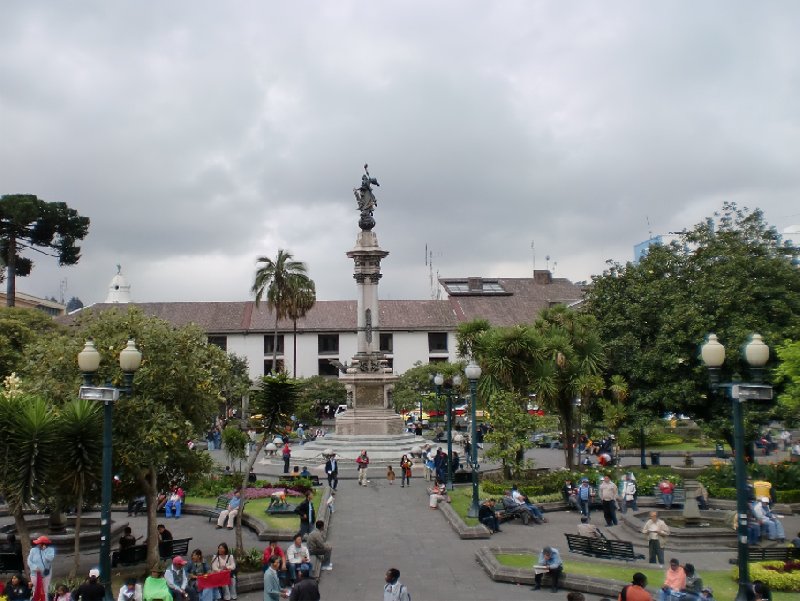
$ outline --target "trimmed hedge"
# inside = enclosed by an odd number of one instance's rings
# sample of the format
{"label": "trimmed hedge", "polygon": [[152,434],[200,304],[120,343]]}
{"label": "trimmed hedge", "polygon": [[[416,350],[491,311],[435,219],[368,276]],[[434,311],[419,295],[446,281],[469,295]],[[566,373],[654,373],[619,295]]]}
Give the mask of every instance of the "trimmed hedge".
{"label": "trimmed hedge", "polygon": [[[800,592],[800,563],[796,562],[792,564],[785,564],[781,561],[768,561],[764,562],[756,562],[749,564],[750,577],[751,581],[760,580],[769,586],[773,591]],[[738,580],[738,568],[734,567],[732,571],[732,579]],[[789,566],[793,567],[791,571],[784,571]]]}

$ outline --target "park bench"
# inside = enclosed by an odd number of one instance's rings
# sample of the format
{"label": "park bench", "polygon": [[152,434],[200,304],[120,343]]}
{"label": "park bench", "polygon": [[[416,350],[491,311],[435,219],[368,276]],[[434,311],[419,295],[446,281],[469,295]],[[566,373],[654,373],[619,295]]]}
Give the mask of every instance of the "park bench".
{"label": "park bench", "polygon": [[749,549],[749,557],[750,561],[759,561],[778,560],[786,562],[795,559],[800,559],[800,548],[787,546],[779,547],[755,547],[751,546]]}
{"label": "park bench", "polygon": [[470,483],[472,479],[472,472],[465,470],[458,470],[452,474],[454,484],[463,483]]}
{"label": "park bench", "polygon": [[522,521],[523,525],[528,525],[534,518],[530,511],[526,507],[517,504],[509,497],[503,497],[501,502],[502,508],[496,512],[496,514],[500,523],[511,521],[518,518]]}
{"label": "park bench", "polygon": [[599,558],[630,561],[634,561],[638,559],[644,559],[644,555],[635,553],[632,542],[612,540],[603,538],[589,537],[573,534],[565,533],[570,552]]}
{"label": "park bench", "polygon": [[217,498],[216,504],[214,508],[209,511],[209,523],[214,519],[218,519],[222,511],[226,510],[230,499],[226,496],[222,495]]}
{"label": "park bench", "polygon": [[130,566],[145,562],[147,558],[147,544],[138,544],[121,550],[113,551],[111,557],[111,563],[112,567],[123,566]]}
{"label": "park bench", "polygon": [[187,556],[189,553],[189,544],[192,539],[191,537],[187,538],[177,539],[162,541],[159,544],[159,555],[162,560],[170,559],[176,556]]}
{"label": "park bench", "polygon": [[[280,477],[278,481],[278,486],[292,486],[297,480],[300,476],[285,475]],[[322,484],[318,475],[309,475],[306,479],[311,480],[313,486],[321,486]]]}
{"label": "park bench", "polygon": [[5,552],[0,554],[0,573],[20,573],[24,571],[23,559],[21,552]]}
{"label": "park bench", "polygon": [[[680,505],[682,506],[685,502],[685,489],[676,487],[673,492],[673,505]],[[653,486],[653,496],[657,498],[659,503],[663,505],[663,497],[660,491],[657,486]]]}

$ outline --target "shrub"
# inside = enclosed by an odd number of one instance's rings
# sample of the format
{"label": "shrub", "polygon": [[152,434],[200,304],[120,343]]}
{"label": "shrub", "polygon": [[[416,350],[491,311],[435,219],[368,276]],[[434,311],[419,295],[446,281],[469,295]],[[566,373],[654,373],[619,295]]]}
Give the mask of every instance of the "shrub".
{"label": "shrub", "polygon": [[262,566],[263,552],[256,548],[252,548],[249,550],[243,551],[234,550],[233,554],[235,558],[237,570],[243,572],[258,572],[262,571]]}
{"label": "shrub", "polygon": [[776,495],[777,502],[784,503],[796,503],[800,502],[800,489],[796,489],[792,490],[777,490]]}
{"label": "shrub", "polygon": [[[749,564],[750,577],[751,581],[756,580],[761,580],[773,590],[777,591],[800,592],[800,566],[797,562],[784,564],[782,561],[769,561],[765,562],[757,562]],[[738,568],[732,569],[732,578],[738,579]]]}
{"label": "shrub", "polygon": [[208,476],[204,477],[193,483],[187,491],[187,495],[202,497],[216,497],[230,492],[241,485],[242,479],[242,475],[228,474],[230,475]]}

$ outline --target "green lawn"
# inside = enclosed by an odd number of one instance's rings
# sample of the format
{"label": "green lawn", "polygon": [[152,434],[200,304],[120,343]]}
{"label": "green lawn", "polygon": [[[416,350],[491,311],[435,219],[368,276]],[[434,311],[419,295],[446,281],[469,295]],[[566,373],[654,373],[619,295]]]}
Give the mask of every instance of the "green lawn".
{"label": "green lawn", "polygon": [[[646,575],[650,586],[656,587],[663,581],[664,570],[646,568],[637,566],[625,567],[619,567],[606,564],[594,564],[585,562],[564,560],[565,572],[628,582],[634,572],[639,571]],[[730,570],[720,571],[701,571],[700,572],[704,584],[709,585],[713,588],[715,599],[733,599],[737,592],[737,583],[732,579]],[[530,568],[539,557],[532,554],[497,554],[497,560],[502,565],[515,568]],[[773,592],[773,601],[788,601],[796,598],[796,593],[787,593]]]}
{"label": "green lawn", "polygon": [[[479,524],[478,518],[468,518],[467,513],[472,503],[472,486],[462,486],[454,488],[450,493],[452,507],[456,512],[468,526],[474,526]],[[479,488],[479,498],[483,498],[483,493]]]}
{"label": "green lawn", "polygon": [[[269,504],[269,497],[247,501],[245,513],[257,518],[269,527],[276,530],[295,531],[299,529],[299,516],[295,515],[283,516],[276,516],[267,514],[266,509]],[[200,497],[186,496],[186,503],[214,507],[216,504],[216,497]],[[316,508],[318,509],[321,496],[321,492],[315,489],[315,495],[313,500]],[[287,502],[295,504],[302,502],[302,497],[287,497]]]}

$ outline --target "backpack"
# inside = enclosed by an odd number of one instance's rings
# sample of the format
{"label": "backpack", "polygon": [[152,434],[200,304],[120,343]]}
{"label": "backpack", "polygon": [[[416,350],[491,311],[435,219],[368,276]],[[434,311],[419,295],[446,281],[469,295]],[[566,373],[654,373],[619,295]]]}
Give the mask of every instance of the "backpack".
{"label": "backpack", "polygon": [[411,601],[411,597],[407,590],[405,585],[401,584],[399,588],[395,591],[392,591],[392,598],[391,596],[392,601],[398,601],[403,598],[403,593],[405,590],[409,601]]}

